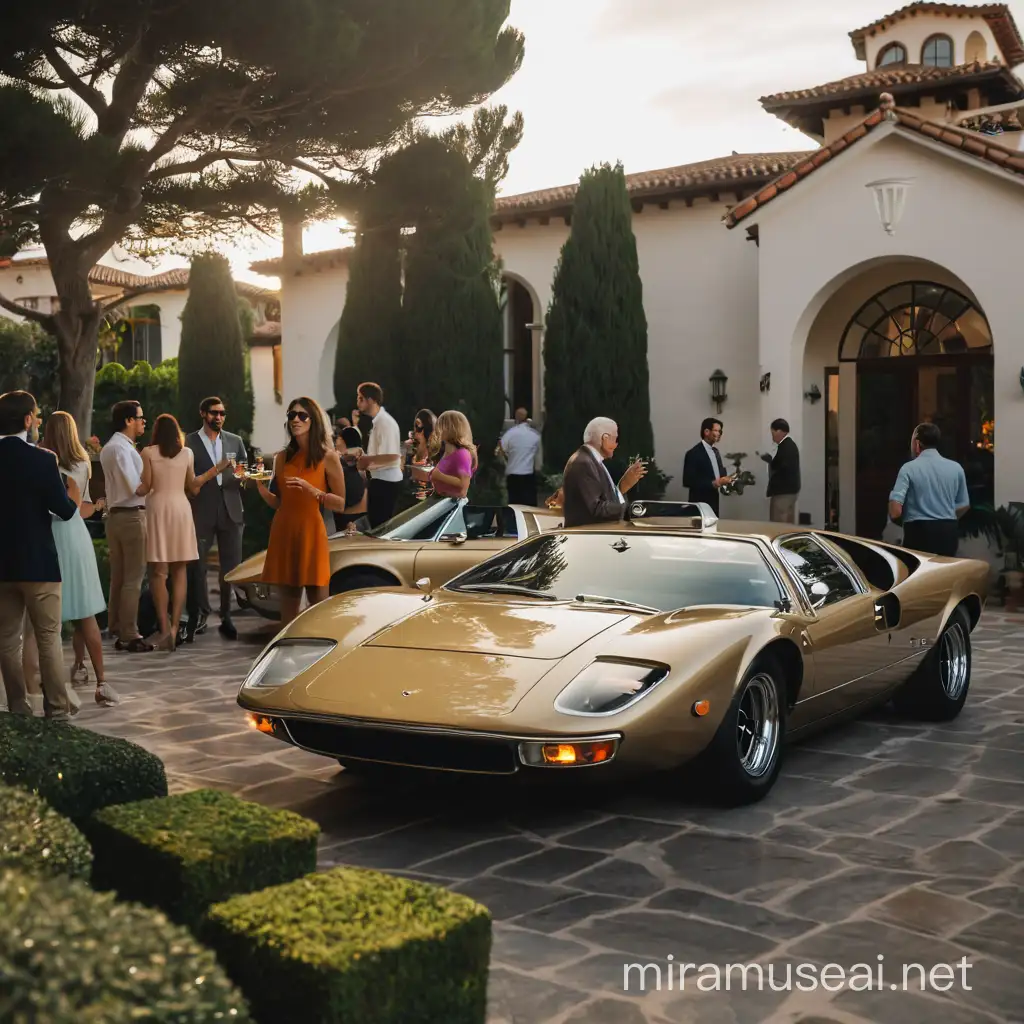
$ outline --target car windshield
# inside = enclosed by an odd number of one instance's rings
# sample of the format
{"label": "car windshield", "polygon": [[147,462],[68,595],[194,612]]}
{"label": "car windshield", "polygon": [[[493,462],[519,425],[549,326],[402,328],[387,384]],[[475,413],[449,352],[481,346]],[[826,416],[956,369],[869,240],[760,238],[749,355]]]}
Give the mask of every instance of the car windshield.
{"label": "car windshield", "polygon": [[435,496],[419,502],[371,530],[365,535],[376,538],[394,540],[433,540],[438,534],[443,526],[459,506],[459,499]]}
{"label": "car windshield", "polygon": [[586,595],[587,604],[598,604],[599,596],[632,605],[642,605],[663,612],[694,605],[721,604],[772,608],[784,595],[756,543],[708,536],[637,535],[631,531],[623,534],[599,533],[553,534],[538,536],[496,555],[452,580],[444,589],[480,593],[493,586],[495,593],[535,594],[540,598],[571,601]]}

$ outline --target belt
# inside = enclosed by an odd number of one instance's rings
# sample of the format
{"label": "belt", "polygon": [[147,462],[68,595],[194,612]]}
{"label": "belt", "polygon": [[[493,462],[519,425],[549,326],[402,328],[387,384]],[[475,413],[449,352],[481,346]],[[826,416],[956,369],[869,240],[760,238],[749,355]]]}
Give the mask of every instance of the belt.
{"label": "belt", "polygon": [[145,510],[146,506],[120,506],[116,507],[113,507],[108,510],[111,514],[120,512],[137,511]]}

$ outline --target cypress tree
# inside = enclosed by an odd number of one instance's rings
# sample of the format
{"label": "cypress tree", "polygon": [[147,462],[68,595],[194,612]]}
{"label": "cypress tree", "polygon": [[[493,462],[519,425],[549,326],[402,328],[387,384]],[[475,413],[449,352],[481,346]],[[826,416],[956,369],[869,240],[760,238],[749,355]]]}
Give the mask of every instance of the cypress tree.
{"label": "cypress tree", "polygon": [[179,408],[184,419],[183,428],[190,428],[198,418],[200,403],[205,396],[218,395],[224,402],[230,415],[229,426],[240,433],[251,433],[251,414],[248,425],[244,421],[246,407],[244,343],[235,288],[228,261],[219,254],[210,253],[193,257],[189,279],[189,296],[182,314],[182,332],[178,360],[178,386]]}
{"label": "cypress tree", "polygon": [[579,447],[586,423],[599,414],[613,418],[619,426],[620,450],[609,469],[616,479],[634,453],[651,460],[647,475],[629,495],[652,498],[663,494],[668,480],[654,464],[654,442],[650,411],[647,325],[632,214],[622,165],[603,165],[583,173],[574,202],[570,235],[562,249],[555,273],[544,338],[545,404],[544,446],[550,472],[560,473],[570,455]]}
{"label": "cypress tree", "polygon": [[405,376],[398,350],[398,333],[401,310],[401,260],[399,247],[400,233],[397,228],[367,223],[359,234],[349,261],[349,275],[344,306],[340,321],[334,371],[333,390],[337,406],[345,416],[354,407],[356,388],[362,381],[375,381],[385,389],[385,403],[400,420],[407,413],[408,395],[404,393]]}

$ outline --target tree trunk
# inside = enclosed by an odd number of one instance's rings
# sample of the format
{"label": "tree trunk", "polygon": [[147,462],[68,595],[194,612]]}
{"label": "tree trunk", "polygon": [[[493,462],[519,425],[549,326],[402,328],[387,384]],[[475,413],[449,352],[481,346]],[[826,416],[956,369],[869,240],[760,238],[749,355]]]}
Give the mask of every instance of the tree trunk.
{"label": "tree trunk", "polygon": [[59,393],[58,408],[71,414],[76,422],[80,436],[84,439],[92,434],[91,416],[95,381],[100,315],[99,305],[92,297],[88,279],[88,268],[80,268],[79,261],[48,252],[50,267],[60,302],[60,310],[52,319],[52,327],[58,343],[59,363]]}

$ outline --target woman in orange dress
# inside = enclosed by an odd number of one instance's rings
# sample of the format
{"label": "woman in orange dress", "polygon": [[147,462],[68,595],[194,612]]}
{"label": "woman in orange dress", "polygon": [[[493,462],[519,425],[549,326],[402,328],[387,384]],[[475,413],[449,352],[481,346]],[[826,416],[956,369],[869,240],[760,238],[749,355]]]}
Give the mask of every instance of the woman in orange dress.
{"label": "woman in orange dress", "polygon": [[331,445],[324,426],[325,418],[319,403],[307,397],[300,397],[290,403],[287,414],[288,446],[274,458],[275,494],[260,482],[259,492],[264,501],[277,511],[273,521],[261,580],[279,588],[281,596],[282,628],[299,614],[304,591],[311,606],[326,599],[329,590],[330,568],[327,534],[321,509],[345,512],[345,482],[340,457]]}

